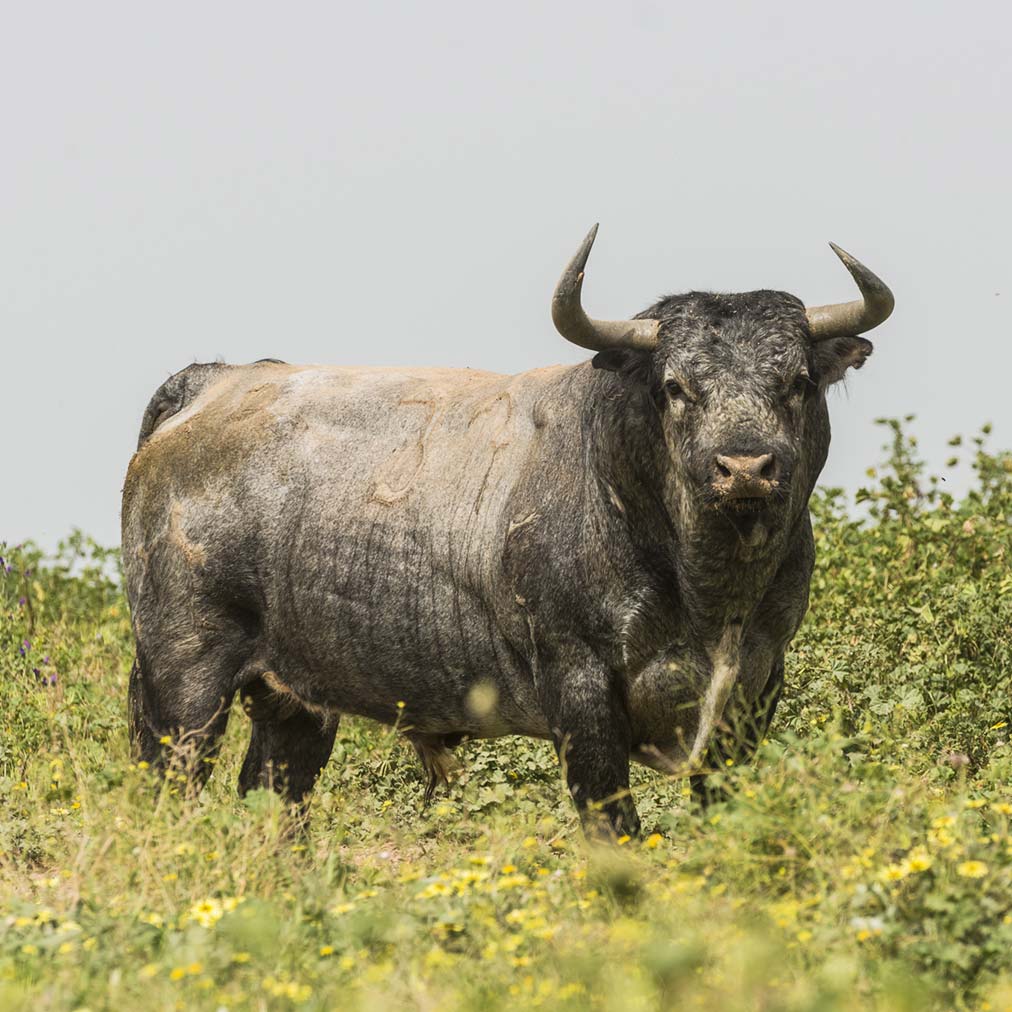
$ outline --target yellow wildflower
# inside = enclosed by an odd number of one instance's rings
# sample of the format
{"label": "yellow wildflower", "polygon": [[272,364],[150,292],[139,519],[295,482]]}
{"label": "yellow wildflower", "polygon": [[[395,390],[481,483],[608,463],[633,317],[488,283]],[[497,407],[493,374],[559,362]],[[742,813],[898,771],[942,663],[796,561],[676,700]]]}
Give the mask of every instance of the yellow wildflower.
{"label": "yellow wildflower", "polygon": [[963,861],[956,869],[958,876],[975,879],[984,877],[988,872],[988,866],[983,862],[976,860]]}
{"label": "yellow wildflower", "polygon": [[223,915],[224,911],[220,902],[214,899],[208,899],[190,907],[185,919],[195,921],[203,927],[208,928],[213,927]]}

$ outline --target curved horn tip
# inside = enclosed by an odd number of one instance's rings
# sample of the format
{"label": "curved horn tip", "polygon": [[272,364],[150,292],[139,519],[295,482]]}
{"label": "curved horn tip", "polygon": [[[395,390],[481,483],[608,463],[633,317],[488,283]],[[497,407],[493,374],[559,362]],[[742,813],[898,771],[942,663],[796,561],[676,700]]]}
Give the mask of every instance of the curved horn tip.
{"label": "curved horn tip", "polygon": [[579,264],[579,268],[582,272],[595,241],[599,227],[599,223],[595,223],[591,228],[581,243],[574,261]]}
{"label": "curved horn tip", "polygon": [[580,304],[585,266],[599,227],[596,222],[586,236],[556,286],[551,303],[551,315],[556,328],[565,339],[581,347],[595,351],[619,347],[649,350],[657,345],[659,322],[655,320],[641,319],[617,321],[595,320],[588,317]]}
{"label": "curved horn tip", "polygon": [[859,335],[879,325],[889,317],[894,307],[894,297],[887,285],[876,275],[858,260],[834,243],[829,242],[831,248],[846,268],[861,291],[862,298],[851,302],[807,308],[807,312],[812,339],[817,340],[846,335]]}
{"label": "curved horn tip", "polygon": [[877,295],[893,302],[893,296],[888,286],[876,275],[859,260],[831,241],[829,244],[831,248],[858,283],[863,292],[867,286],[875,291]]}
{"label": "curved horn tip", "polygon": [[857,263],[854,257],[841,247],[830,240],[829,244],[832,250],[843,263],[849,266],[850,263]]}

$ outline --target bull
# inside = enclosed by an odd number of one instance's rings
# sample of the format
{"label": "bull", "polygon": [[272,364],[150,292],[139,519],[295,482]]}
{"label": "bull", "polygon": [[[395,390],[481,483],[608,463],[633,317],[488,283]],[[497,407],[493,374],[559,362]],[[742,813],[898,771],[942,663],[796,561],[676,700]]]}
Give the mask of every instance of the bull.
{"label": "bull", "polygon": [[249,365],[194,365],[171,377],[151,400],[125,481],[122,515],[124,567],[137,651],[129,689],[131,733],[137,754],[151,764],[165,763],[167,748],[189,747],[191,782],[200,787],[238,693],[253,726],[238,789],[269,786],[303,807],[332,749],[340,714],[358,714],[402,729],[430,774],[427,796],[449,765],[449,750],[464,740],[516,734],[552,740],[585,828],[593,832],[636,834],[640,824],[629,790],[630,760],[692,778],[693,791],[705,797],[707,769],[750,758],[773,717],[784,680],[784,654],[806,612],[815,549],[807,504],[830,447],[827,390],[873,351],[863,334],[889,317],[894,297],[874,273],[833,245],[862,294],[856,301],[807,309],[795,296],[780,291],[666,296],[631,320],[594,320],[581,307],[581,289],[596,225],[560,278],[552,303],[553,323],[564,338],[595,353],[591,361],[507,375],[464,369],[293,366],[269,359]]}

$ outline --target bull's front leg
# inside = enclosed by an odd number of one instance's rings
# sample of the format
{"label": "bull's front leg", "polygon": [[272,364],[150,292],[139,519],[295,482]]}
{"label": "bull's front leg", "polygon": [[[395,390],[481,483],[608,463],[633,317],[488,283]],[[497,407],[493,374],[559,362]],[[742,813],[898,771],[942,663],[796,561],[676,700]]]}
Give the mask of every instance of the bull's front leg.
{"label": "bull's front leg", "polygon": [[614,838],[639,833],[640,823],[629,789],[630,725],[619,682],[596,658],[581,649],[563,651],[539,671],[539,694],[568,786],[578,810],[585,833],[592,837]]}

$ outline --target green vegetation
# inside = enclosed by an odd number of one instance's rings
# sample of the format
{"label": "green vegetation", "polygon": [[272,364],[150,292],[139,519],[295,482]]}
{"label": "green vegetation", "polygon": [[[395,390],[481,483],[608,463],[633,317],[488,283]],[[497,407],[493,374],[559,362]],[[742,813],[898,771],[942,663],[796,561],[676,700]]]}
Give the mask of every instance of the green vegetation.
{"label": "green vegetation", "polygon": [[549,746],[524,740],[464,745],[455,786],[423,812],[421,774],[410,750],[389,730],[346,719],[314,800],[310,829],[299,836],[276,797],[259,792],[240,803],[233,790],[248,730],[237,709],[217,771],[200,798],[188,800],[130,760],[124,702],[131,650],[127,610],[116,576],[116,557],[76,535],[50,560],[30,546],[0,550],[0,1009],[485,1009],[513,1007],[637,1009],[900,1010],[1012,1008],[1012,692],[1011,457],[987,453],[983,437],[969,445],[974,489],[957,503],[925,474],[900,423],[889,423],[890,461],[851,505],[833,491],[814,501],[819,555],[809,616],[788,660],[788,686],[773,729],[754,766],[721,770],[732,798],[702,813],[690,805],[685,784],[638,769],[634,780],[646,836],[603,851],[584,844]]}

